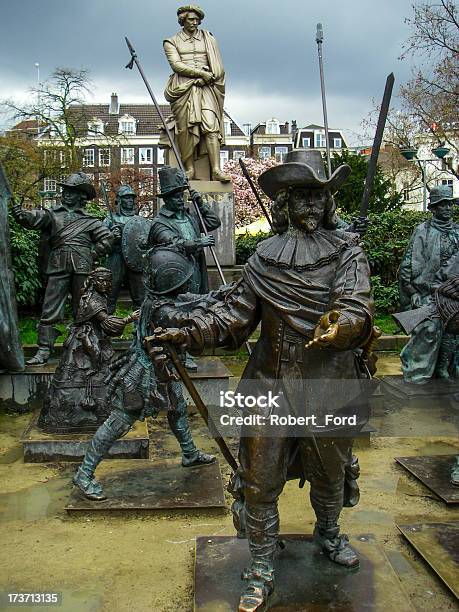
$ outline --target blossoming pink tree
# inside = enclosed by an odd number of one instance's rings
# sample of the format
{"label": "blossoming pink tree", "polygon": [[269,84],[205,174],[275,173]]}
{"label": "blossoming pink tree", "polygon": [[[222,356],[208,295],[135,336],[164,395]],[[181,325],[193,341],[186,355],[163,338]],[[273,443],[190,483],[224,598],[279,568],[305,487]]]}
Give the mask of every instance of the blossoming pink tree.
{"label": "blossoming pink tree", "polygon": [[[231,160],[226,163],[223,170],[230,175],[233,187],[235,200],[235,224],[237,228],[247,225],[259,219],[264,216],[248,183],[242,172],[239,162]],[[244,162],[255,185],[258,187],[258,178],[260,174],[269,168],[279,164],[274,158],[262,159],[245,158]],[[260,188],[257,190],[269,211],[270,201],[263,193]]]}

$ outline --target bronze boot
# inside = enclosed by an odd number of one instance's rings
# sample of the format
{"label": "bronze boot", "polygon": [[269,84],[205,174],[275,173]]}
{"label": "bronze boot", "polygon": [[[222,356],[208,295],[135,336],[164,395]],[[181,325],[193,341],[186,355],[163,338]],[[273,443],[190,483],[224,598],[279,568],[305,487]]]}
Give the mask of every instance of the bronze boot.
{"label": "bronze boot", "polygon": [[246,505],[246,520],[247,536],[252,560],[250,567],[245,569],[242,574],[242,579],[247,581],[247,585],[240,598],[238,612],[259,612],[265,609],[269,597],[274,589],[274,575],[273,562],[278,540],[279,522],[277,503],[273,503],[260,506]]}

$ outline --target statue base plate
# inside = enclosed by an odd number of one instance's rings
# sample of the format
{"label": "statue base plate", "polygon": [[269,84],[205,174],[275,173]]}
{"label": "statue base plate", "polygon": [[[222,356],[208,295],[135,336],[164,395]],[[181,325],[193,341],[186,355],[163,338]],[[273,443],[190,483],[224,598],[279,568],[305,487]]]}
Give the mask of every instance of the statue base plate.
{"label": "statue base plate", "polygon": [[431,567],[456,597],[459,599],[459,522],[406,524],[396,525],[402,534]]}
{"label": "statue base plate", "polygon": [[[70,433],[65,434],[47,433],[37,427],[38,411],[33,415],[31,422],[21,437],[24,455],[24,463],[34,463],[60,461],[79,461],[83,459],[88,442],[92,438],[93,433]],[[147,422],[136,421],[127,435],[115,442],[110,450],[108,458],[127,459],[144,459],[149,457],[149,438]]]}
{"label": "statue base plate", "polygon": [[[311,535],[282,535],[286,547],[277,556],[275,563],[275,573],[276,587],[268,602],[268,609],[277,612],[296,612],[301,610],[353,612],[386,612],[389,608],[407,611],[414,610],[393,569],[373,535],[351,537],[350,542],[360,556],[360,568],[355,570],[349,569],[331,562],[316,546]],[[232,537],[197,537],[195,568],[195,612],[232,612],[237,609],[239,598],[245,584],[240,578],[241,571],[249,565],[249,553],[247,541]]]}
{"label": "statue base plate", "polygon": [[439,497],[447,504],[459,504],[459,488],[450,483],[450,473],[454,463],[456,455],[435,455],[433,456],[425,456],[395,457],[395,460],[406,469]]}
{"label": "statue base plate", "polygon": [[417,401],[415,402],[425,401],[429,402],[436,399],[444,400],[459,392],[459,382],[450,383],[437,379],[433,379],[425,384],[415,384],[405,382],[402,376],[385,376],[381,378],[381,390],[383,394],[391,396],[391,398],[402,402],[406,402]]}
{"label": "statue base plate", "polygon": [[[53,359],[43,366],[26,366],[25,372],[0,374],[0,403],[2,409],[17,413],[25,413],[36,409],[41,410],[44,397],[48,389],[58,363],[57,359]],[[220,391],[228,391],[229,378],[233,375],[218,357],[197,357],[196,361],[198,368],[197,372],[188,372],[203,400],[207,404],[219,405]],[[185,400],[190,404],[191,402],[188,392],[184,389]],[[122,344],[123,349],[128,345]],[[118,344],[114,343],[115,349]]]}
{"label": "statue base plate", "polygon": [[221,509],[226,507],[221,474],[218,462],[212,464],[186,468],[180,466],[180,459],[159,463],[154,461],[136,461],[134,466],[131,461],[120,461],[109,465],[102,463],[96,475],[103,487],[108,500],[100,501],[90,501],[75,486],[65,508],[68,513],[128,511],[142,511],[168,509],[189,509],[216,508]]}

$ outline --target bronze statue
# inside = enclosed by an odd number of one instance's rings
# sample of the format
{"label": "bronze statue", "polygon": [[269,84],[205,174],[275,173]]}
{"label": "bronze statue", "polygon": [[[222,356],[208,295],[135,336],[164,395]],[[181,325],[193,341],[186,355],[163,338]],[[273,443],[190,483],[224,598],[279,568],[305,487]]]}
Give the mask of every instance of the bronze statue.
{"label": "bronze statue", "polygon": [[63,347],[63,353],[44,401],[43,407],[38,420],[38,425],[47,431],[62,432],[92,430],[107,417],[109,410],[106,405],[107,386],[105,380],[109,373],[109,366],[115,354],[109,338],[121,335],[126,325],[138,317],[138,311],[123,319],[108,314],[107,299],[111,289],[112,275],[110,270],[99,267],[90,273],[84,284],[76,317]]}
{"label": "bronze statue", "polygon": [[142,274],[143,270],[143,255],[146,251],[148,235],[151,223],[149,220],[136,214],[135,207],[136,194],[129,185],[122,185],[118,190],[116,196],[117,208],[115,214],[110,214],[104,222],[111,231],[114,238],[112,250],[108,259],[107,266],[112,272],[113,278],[112,289],[108,302],[108,311],[111,315],[115,310],[118,297],[124,282],[126,283],[134,308],[139,309],[143,301],[145,292]]}
{"label": "bronze statue", "polygon": [[12,196],[5,172],[0,163],[0,345],[3,349],[0,354],[0,370],[20,371],[24,369],[24,358],[19,335],[15,288],[10,248],[10,239],[8,217],[8,201]]}
{"label": "bronze statue", "polygon": [[[165,166],[159,170],[159,177],[161,192],[157,195],[164,200],[164,204],[157,215],[153,220],[149,236],[149,245],[169,244],[184,252],[192,264],[193,273],[190,283],[190,292],[197,294],[205,294],[209,290],[207,270],[204,248],[215,245],[215,236],[201,236],[201,229],[198,217],[195,213],[191,213],[185,206],[184,193],[187,188],[186,178],[180,169]],[[199,206],[207,231],[216,230],[221,224],[219,217],[212,211],[208,205],[204,204],[200,195],[197,191],[191,190],[191,197]],[[189,356],[186,363],[187,369],[196,370],[196,365],[193,359]]]}
{"label": "bronze statue", "polygon": [[71,175],[61,183],[62,189],[61,203],[54,208],[39,210],[25,210],[18,204],[13,205],[13,213],[17,221],[26,228],[40,230],[46,233],[50,248],[46,270],[47,282],[40,322],[38,326],[38,350],[35,356],[27,361],[28,364],[44,364],[48,360],[56,338],[59,334],[53,325],[64,318],[64,308],[69,292],[72,296],[72,311],[74,317],[77,311],[82,287],[93,267],[93,263],[96,258],[109,252],[111,248],[111,235],[109,229],[100,221],[84,212],[86,202],[95,198],[96,193],[92,183],[87,175],[79,172]]}
{"label": "bronze statue", "polygon": [[[106,498],[101,485],[94,476],[95,469],[117,439],[125,435],[136,420],[143,420],[148,416],[156,417],[160,410],[166,410],[169,425],[181,447],[183,468],[212,463],[216,460],[215,456],[200,451],[194,443],[187,416],[187,407],[180,384],[175,373],[159,349],[157,358],[150,359],[144,344],[144,339],[162,320],[162,311],[177,300],[180,293],[186,293],[192,283],[193,268],[186,255],[167,247],[157,247],[149,252],[146,276],[147,294],[141,310],[141,315],[137,330],[136,338],[127,354],[111,364],[111,376],[107,377],[108,388],[106,394],[112,413],[98,429],[90,443],[82,463],[72,481],[90,500],[102,500]],[[193,299],[202,297],[194,295]]]}
{"label": "bronze statue", "polygon": [[[400,267],[399,278],[400,304],[410,319],[419,323],[410,329],[411,338],[402,350],[400,355],[404,379],[408,383],[425,384],[433,377],[448,381],[451,377],[452,356],[455,352],[457,341],[454,335],[444,330],[441,321],[438,317],[419,318],[417,310],[429,304],[436,288],[447,279],[448,266],[451,259],[459,250],[459,226],[452,221],[452,209],[454,202],[452,186],[438,186],[431,189],[429,209],[432,213],[432,218],[416,227],[414,231]],[[405,313],[400,313],[403,320]]]}
{"label": "bronze statue", "polygon": [[[285,163],[264,172],[259,179],[260,188],[275,202],[274,218],[279,233],[261,243],[244,268],[241,279],[226,294],[224,299],[181,322],[179,328],[155,330],[155,341],[183,345],[196,354],[208,347],[239,347],[261,322],[261,334],[241,379],[240,390],[265,394],[280,387],[287,389],[295,383],[307,386],[308,379],[317,379],[321,393],[298,395],[288,404],[292,414],[300,412],[313,402],[311,409],[319,411],[326,402],[332,403],[336,388],[319,384],[321,379],[333,378],[338,385],[365,377],[363,365],[356,359],[356,349],[367,344],[372,335],[373,311],[369,267],[357,235],[336,229],[335,205],[332,196],[350,173],[349,166],[341,166],[327,180],[320,152],[296,150],[289,153]],[[240,600],[239,611],[261,610],[274,588],[273,563],[279,532],[278,498],[295,463],[296,477],[311,482],[310,498],[317,518],[314,534],[317,542],[330,560],[347,567],[356,567],[359,561],[346,536],[340,534],[338,522],[343,505],[352,505],[356,502],[355,481],[352,501],[347,491],[345,496],[347,470],[352,467],[352,430],[346,438],[339,428],[321,436],[303,432],[293,437],[287,427],[267,437],[264,426],[256,423],[242,426],[239,453],[240,469],[235,479],[240,490],[239,510],[244,511],[252,565],[242,574],[247,583]],[[267,411],[245,408],[243,414],[269,416]],[[357,430],[366,418],[356,404]],[[178,321],[170,317],[171,325]]]}
{"label": "bronze statue", "polygon": [[172,37],[165,40],[163,44],[165,53],[173,72],[168,81],[165,91],[165,98],[171,105],[174,125],[173,130],[186,171],[188,179],[199,178],[195,174],[195,160],[207,151],[213,180],[224,181],[231,179],[220,170],[220,147],[224,134],[223,110],[225,91],[225,73],[217,42],[211,32],[198,28],[204,17],[204,13],[197,5],[186,5],[178,9],[177,14],[182,30]]}

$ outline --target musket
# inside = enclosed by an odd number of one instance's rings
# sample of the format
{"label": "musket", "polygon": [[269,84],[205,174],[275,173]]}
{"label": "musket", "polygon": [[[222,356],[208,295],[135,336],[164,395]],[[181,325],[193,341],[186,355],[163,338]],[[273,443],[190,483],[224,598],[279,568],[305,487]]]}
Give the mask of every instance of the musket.
{"label": "musket", "polygon": [[[177,146],[160,107],[152,90],[134,49],[128,38],[124,37],[131,55],[131,60],[126,66],[127,69],[132,69],[134,64],[136,65],[143,80],[148,92],[159,115],[167,136],[169,142],[177,160],[178,165],[180,169],[186,177],[186,171]],[[223,284],[226,284],[225,278],[214,248],[211,244],[209,247],[220,277]],[[209,235],[203,219],[202,214],[197,203],[193,200],[194,207],[205,236]],[[191,190],[188,179],[186,179],[187,188],[190,192]]]}
{"label": "musket", "polygon": [[[218,430],[208,410],[175,349],[171,343],[162,343],[170,357],[177,371],[189,393],[194,403],[221,451],[224,457],[234,472],[238,471],[238,465],[236,461],[222,436],[218,433]],[[154,343],[157,344],[154,336],[145,337],[145,342],[148,352],[150,352]]]}
{"label": "musket", "polygon": [[[132,69],[134,64],[136,65],[149,94],[158,113],[177,161],[178,165],[184,176],[187,177],[185,168],[173,136],[168,126],[165,118],[139,61],[136,53],[129,39],[125,36],[125,40],[132,58],[126,66],[127,69]],[[216,266],[222,283],[227,284],[215,250],[213,246],[209,245],[210,251]],[[192,199],[200,224],[205,236],[209,236],[200,208],[194,199]],[[245,344],[249,356],[251,353],[251,348],[247,341]],[[186,179],[186,187],[191,194],[191,188],[188,179]]]}
{"label": "musket", "polygon": [[239,163],[243,173],[258,203],[270,226],[272,231],[274,231],[272,221],[268,212],[263,202],[262,201],[257,189],[252,179],[242,158],[239,158]]}
{"label": "musket", "polygon": [[390,103],[395,78],[393,73],[390,73],[386,80],[385,88],[378,119],[376,131],[371,154],[366,177],[362,200],[360,208],[360,219],[365,219],[367,215],[369,204],[373,189],[378,159],[382,141]]}
{"label": "musket", "polygon": [[318,22],[317,26],[316,37],[316,41],[318,49],[319,65],[322,101],[326,144],[327,163],[328,171],[328,177],[330,178],[332,174],[331,160],[331,156],[329,138],[328,118],[327,111],[325,89],[322,49],[323,41],[324,37],[322,24]]}

